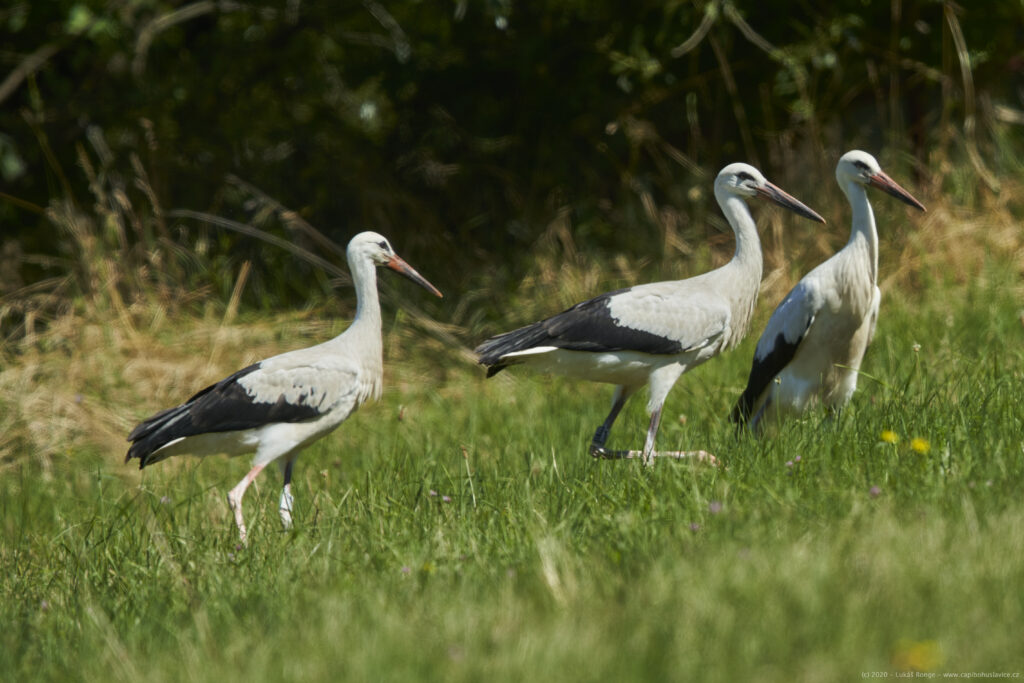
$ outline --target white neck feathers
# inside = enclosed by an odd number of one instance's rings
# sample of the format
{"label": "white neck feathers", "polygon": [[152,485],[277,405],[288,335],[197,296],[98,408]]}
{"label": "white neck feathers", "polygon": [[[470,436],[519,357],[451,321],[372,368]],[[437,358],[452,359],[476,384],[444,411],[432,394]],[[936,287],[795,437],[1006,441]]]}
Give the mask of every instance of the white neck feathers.
{"label": "white neck feathers", "polygon": [[863,258],[867,263],[872,283],[877,283],[878,259],[878,238],[874,214],[864,186],[851,180],[842,188],[850,203],[852,211],[852,220],[850,237],[845,249],[855,250],[863,253]]}

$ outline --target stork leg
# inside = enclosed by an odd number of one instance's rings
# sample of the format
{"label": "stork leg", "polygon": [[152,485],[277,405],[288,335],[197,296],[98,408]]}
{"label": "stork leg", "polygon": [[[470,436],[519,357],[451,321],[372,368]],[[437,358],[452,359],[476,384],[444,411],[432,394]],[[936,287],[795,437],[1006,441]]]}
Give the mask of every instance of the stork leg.
{"label": "stork leg", "polygon": [[291,491],[291,481],[294,463],[294,459],[291,459],[281,465],[282,469],[284,482],[279,505],[279,513],[282,523],[283,529],[288,530],[292,528],[292,513],[294,500]]}
{"label": "stork leg", "polygon": [[655,438],[660,425],[662,410],[662,406],[659,405],[652,413],[642,455],[642,461],[645,466],[649,466],[653,465],[653,459],[657,454],[654,449]]}
{"label": "stork leg", "polygon": [[248,487],[255,479],[264,468],[266,464],[260,464],[253,467],[248,473],[227,495],[229,505],[234,514],[235,520],[242,543],[246,543],[247,539],[247,533],[242,511],[242,499]]}
{"label": "stork leg", "polygon": [[660,424],[662,410],[659,406],[652,414],[646,437],[644,449],[640,451],[634,450],[610,450],[602,448],[595,450],[592,444],[591,453],[595,458],[610,459],[641,459],[645,465],[652,465],[655,457],[682,459],[693,458],[700,461],[706,461],[712,465],[718,465],[715,456],[703,450],[691,451],[654,451],[655,440]]}
{"label": "stork leg", "polygon": [[622,385],[617,385],[614,392],[611,410],[603,423],[596,430],[589,448],[589,452],[594,458],[607,457],[604,446],[610,433],[611,428],[625,404],[627,400],[636,390]]}
{"label": "stork leg", "polygon": [[825,414],[823,420],[824,425],[834,433],[838,433],[841,428],[841,423],[843,412],[843,405],[829,404],[825,406]]}
{"label": "stork leg", "polygon": [[[655,457],[679,459],[693,459],[706,462],[713,466],[717,466],[718,462],[714,455],[704,450],[688,451],[654,451],[655,438],[660,425],[662,409],[660,406],[652,412],[650,425],[648,430],[644,449],[641,455],[643,463],[648,466],[652,465]],[[631,455],[637,452],[630,451]],[[634,454],[628,457],[636,457]]]}
{"label": "stork leg", "polygon": [[652,465],[654,457],[666,457],[678,459],[691,458],[708,461],[712,464],[718,464],[714,456],[704,451],[668,451],[658,452],[654,450],[655,438],[659,429],[663,405],[669,391],[685,369],[683,365],[673,364],[661,367],[651,373],[650,388],[651,398],[647,406],[651,416],[643,451],[629,450],[610,450],[603,448],[603,440],[598,444],[598,438],[603,434],[606,438],[607,432],[626,399],[635,389],[617,388],[612,411],[605,423],[598,431],[591,446],[591,456],[607,459],[641,459],[645,465]]}
{"label": "stork leg", "polygon": [[763,430],[761,423],[770,407],[773,401],[773,394],[770,390],[761,406],[751,419],[748,422],[748,426],[752,434],[759,436]]}

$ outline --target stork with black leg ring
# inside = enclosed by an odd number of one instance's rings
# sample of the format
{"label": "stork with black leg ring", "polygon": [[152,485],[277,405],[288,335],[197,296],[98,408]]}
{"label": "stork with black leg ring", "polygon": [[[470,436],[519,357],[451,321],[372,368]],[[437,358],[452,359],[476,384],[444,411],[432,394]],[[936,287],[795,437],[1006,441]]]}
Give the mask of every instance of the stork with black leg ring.
{"label": "stork with black leg ring", "polygon": [[293,504],[291,481],[296,456],[304,448],[336,428],[364,402],[381,395],[383,371],[381,317],[375,270],[379,265],[395,270],[440,297],[441,293],[394,252],[387,240],[375,232],[363,232],[352,238],[346,250],[356,292],[357,306],[354,322],[339,336],[315,346],[283,353],[247,367],[197,393],[181,405],[159,412],[138,425],[127,438],[131,443],[125,462],[138,457],[140,469],[174,455],[187,454],[202,456],[224,453],[232,456],[255,451],[252,469],[227,495],[242,542],[248,535],[242,512],[242,499],[248,487],[268,464],[277,461],[285,478],[278,508],[283,527],[291,528]]}
{"label": "stork with black leg ring", "polygon": [[923,212],[925,207],[883,171],[874,157],[866,152],[855,150],[842,155],[836,169],[836,179],[850,203],[853,214],[851,234],[844,248],[808,273],[788,294],[774,311],[757,345],[747,386],[731,413],[733,422],[746,423],[755,434],[761,429],[765,420],[800,414],[819,403],[838,411],[849,401],[856,389],[861,362],[874,335],[880,303],[880,291],[877,285],[878,257],[878,238],[875,219],[867,194],[867,188],[876,188]]}
{"label": "stork with black leg ring", "polygon": [[[523,364],[536,370],[616,385],[610,413],[594,434],[589,451],[596,458],[640,458],[649,465],[655,456],[712,458],[704,452],[655,452],[654,447],[664,402],[673,385],[683,373],[735,346],[746,334],[758,293],[763,268],[761,246],[746,200],[752,198],[766,199],[810,219],[824,223],[821,216],[768,181],[754,167],[739,162],[725,167],[715,179],[715,196],[735,234],[736,246],[733,258],[723,267],[688,279],[640,285],[600,295],[545,320],[489,339],[477,348],[478,361],[488,367],[488,378],[508,366]],[[647,410],[651,417],[643,450],[614,451],[604,448],[612,426],[629,397],[646,384],[650,390]]]}

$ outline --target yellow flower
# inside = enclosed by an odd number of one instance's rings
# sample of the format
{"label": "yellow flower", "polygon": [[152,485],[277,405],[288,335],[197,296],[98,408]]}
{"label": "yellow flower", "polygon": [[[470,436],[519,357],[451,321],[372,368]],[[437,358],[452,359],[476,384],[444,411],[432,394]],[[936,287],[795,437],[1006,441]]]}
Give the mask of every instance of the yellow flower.
{"label": "yellow flower", "polygon": [[899,442],[899,437],[894,431],[890,430],[883,430],[880,435],[881,440],[886,443],[895,444]]}
{"label": "yellow flower", "polygon": [[901,639],[897,644],[892,656],[893,667],[898,671],[915,671],[924,672],[933,671],[941,666],[944,661],[944,656],[940,646],[935,640],[914,641],[905,639]]}
{"label": "yellow flower", "polygon": [[916,437],[911,440],[910,445],[911,449],[920,454],[927,454],[930,449],[930,444],[925,438]]}

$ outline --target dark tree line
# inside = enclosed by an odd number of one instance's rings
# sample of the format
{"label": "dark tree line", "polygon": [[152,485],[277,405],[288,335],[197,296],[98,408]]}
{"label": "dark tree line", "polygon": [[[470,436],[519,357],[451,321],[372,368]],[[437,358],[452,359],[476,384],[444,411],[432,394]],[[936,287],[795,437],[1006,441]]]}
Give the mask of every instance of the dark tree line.
{"label": "dark tree line", "polygon": [[[97,175],[106,179],[138,213],[194,209],[257,226],[316,251],[317,243],[268,207],[276,201],[339,243],[359,229],[378,228],[422,262],[460,257],[516,273],[515,254],[525,254],[555,215],[568,212],[579,241],[599,250],[632,250],[622,235],[656,235],[659,207],[668,206],[699,236],[707,207],[709,177],[724,163],[744,159],[797,188],[810,186],[807,176],[829,178],[838,154],[854,146],[880,151],[936,184],[938,161],[971,166],[984,193],[1020,150],[1020,118],[1024,103],[1024,5],[1008,2],[954,4],[935,0],[854,0],[753,3],[725,0],[620,3],[603,0],[407,2],[349,1],[339,3],[133,0],[24,2],[0,8],[4,80],[0,84],[0,215],[4,260],[0,295],[40,278],[75,254],[46,208],[63,199],[89,212]],[[190,219],[167,215],[117,238],[132,245],[160,237],[231,263],[251,258],[272,284],[270,302],[303,296],[301,279],[270,275],[295,266],[258,241]],[[460,271],[440,276],[458,283]]]}

